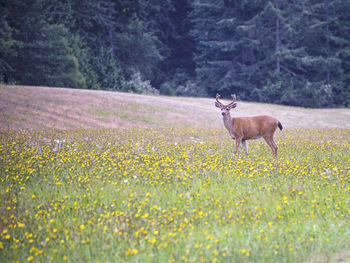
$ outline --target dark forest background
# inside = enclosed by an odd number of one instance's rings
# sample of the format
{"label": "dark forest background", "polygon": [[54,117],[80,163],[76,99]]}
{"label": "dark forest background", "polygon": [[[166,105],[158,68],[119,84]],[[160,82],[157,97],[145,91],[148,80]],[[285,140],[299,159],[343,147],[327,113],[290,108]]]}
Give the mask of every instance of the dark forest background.
{"label": "dark forest background", "polygon": [[125,91],[129,92],[189,96],[214,96],[218,92],[227,97],[232,93],[236,93],[239,99],[264,102],[311,107],[350,107],[350,0],[156,0],[0,0],[0,83]]}

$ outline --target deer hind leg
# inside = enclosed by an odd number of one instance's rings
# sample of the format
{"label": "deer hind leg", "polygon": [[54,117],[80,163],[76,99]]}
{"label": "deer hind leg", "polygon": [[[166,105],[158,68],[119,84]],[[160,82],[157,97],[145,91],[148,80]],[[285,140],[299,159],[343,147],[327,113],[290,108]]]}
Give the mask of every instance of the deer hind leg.
{"label": "deer hind leg", "polygon": [[242,140],[242,146],[244,149],[247,155],[248,155],[248,146],[246,140]]}
{"label": "deer hind leg", "polygon": [[272,142],[272,143],[274,146],[274,150],[275,148],[274,152],[275,150],[274,155],[276,158],[277,156],[277,152],[278,148],[276,144],[273,139],[273,136],[272,139],[271,138]]}
{"label": "deer hind leg", "polygon": [[273,156],[276,158],[277,156],[277,146],[275,142],[274,141],[272,136],[265,136],[263,137],[266,142],[271,149],[272,151]]}

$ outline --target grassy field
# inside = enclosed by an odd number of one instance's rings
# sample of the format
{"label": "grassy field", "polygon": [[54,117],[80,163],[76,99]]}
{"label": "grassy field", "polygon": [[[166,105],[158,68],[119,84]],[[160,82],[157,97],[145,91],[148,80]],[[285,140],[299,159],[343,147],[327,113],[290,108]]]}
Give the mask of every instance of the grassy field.
{"label": "grassy field", "polygon": [[[238,155],[233,155],[233,143],[224,129],[220,115],[210,99],[156,97],[117,93],[82,91],[40,88],[38,94],[33,87],[20,88],[2,86],[1,93],[0,172],[0,262],[310,262],[350,262],[350,131],[347,116],[349,110],[313,110],[264,104],[240,103],[241,111],[249,115],[258,111],[277,116],[286,128],[277,132],[275,137],[279,148],[279,157],[273,160],[269,147],[261,140],[249,142],[249,157],[245,156],[242,149]],[[64,124],[52,116],[64,109],[79,115],[82,109],[91,109],[81,120],[74,118]],[[96,99],[106,98],[103,104],[96,103]],[[107,120],[114,120],[114,126],[107,126]],[[18,102],[12,96],[16,91],[19,97]],[[125,107],[118,108],[118,99]],[[326,127],[327,119],[332,121]],[[310,128],[305,124],[314,123]],[[55,96],[62,98],[56,102]]]}
{"label": "grassy field", "polygon": [[[116,92],[88,90],[79,90],[59,88],[12,86],[0,85],[0,130],[41,129],[70,129],[85,128],[89,129],[108,128],[146,127],[179,128],[191,127],[209,129],[222,129],[223,125],[221,116],[219,111],[214,105],[215,98],[189,98],[179,97],[149,96]],[[250,116],[262,114],[274,116],[280,120],[285,128],[350,128],[350,109],[309,109],[257,103],[240,102],[232,114],[238,116]]]}

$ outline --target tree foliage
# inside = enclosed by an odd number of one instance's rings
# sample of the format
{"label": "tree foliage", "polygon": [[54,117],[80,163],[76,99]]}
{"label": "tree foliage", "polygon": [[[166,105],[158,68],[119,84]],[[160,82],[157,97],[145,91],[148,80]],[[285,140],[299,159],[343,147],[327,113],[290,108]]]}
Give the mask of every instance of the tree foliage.
{"label": "tree foliage", "polygon": [[42,0],[0,0],[0,82],[78,88],[113,90],[132,92],[195,96],[213,96],[219,91],[224,97],[236,92],[240,99],[312,107],[350,107],[350,2],[346,0],[253,0],[166,0],[162,1],[150,0],[60,0],[56,1]]}
{"label": "tree foliage", "polygon": [[196,56],[197,79],[207,90],[209,95],[213,96],[218,91],[227,94],[236,92],[242,99],[312,107],[350,106],[349,95],[349,82],[347,78],[348,65],[345,64],[350,44],[348,36],[350,31],[349,24],[349,2],[341,0],[305,1],[301,0],[291,1],[285,0],[263,1],[230,1],[196,0],[194,4],[195,11],[194,15],[195,27],[194,34],[197,40],[199,52]]}

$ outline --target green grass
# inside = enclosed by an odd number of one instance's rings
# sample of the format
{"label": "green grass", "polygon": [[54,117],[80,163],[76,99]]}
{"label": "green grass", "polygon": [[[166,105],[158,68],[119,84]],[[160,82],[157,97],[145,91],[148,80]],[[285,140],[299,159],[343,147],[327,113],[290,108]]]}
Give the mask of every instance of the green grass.
{"label": "green grass", "polygon": [[89,112],[96,116],[103,118],[108,117],[118,117],[124,120],[135,123],[140,123],[143,125],[153,125],[157,127],[171,127],[174,121],[173,119],[163,116],[170,112],[182,114],[185,114],[185,112],[177,109],[173,110],[168,107],[156,106],[148,105],[144,105],[137,103],[131,103],[125,104],[118,104],[111,108],[106,108],[94,107],[89,110]]}
{"label": "green grass", "polygon": [[2,262],[27,261],[53,262],[323,262],[349,260],[349,255],[342,252],[350,249],[350,204],[350,129],[285,129],[275,135],[279,149],[279,157],[275,161],[268,147],[262,140],[249,142],[249,156],[244,156],[242,148],[237,156],[233,154],[233,141],[228,138],[227,131],[214,129],[133,128],[121,130],[102,129],[98,130],[87,129],[64,131],[53,130],[43,131],[10,131],[0,133],[0,194],[0,256]]}

